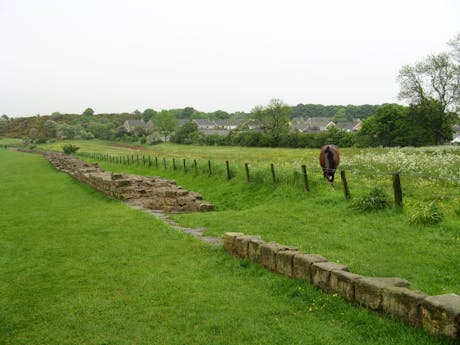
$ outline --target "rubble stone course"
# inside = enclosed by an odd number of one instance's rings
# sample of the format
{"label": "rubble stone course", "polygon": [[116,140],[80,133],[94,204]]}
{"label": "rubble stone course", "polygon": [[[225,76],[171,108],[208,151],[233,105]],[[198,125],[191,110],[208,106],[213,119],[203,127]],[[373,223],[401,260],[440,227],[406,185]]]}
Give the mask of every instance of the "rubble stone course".
{"label": "rubble stone course", "polygon": [[378,310],[416,325],[421,326],[432,333],[450,337],[460,344],[460,296],[453,294],[447,294],[435,296],[428,296],[422,292],[410,290],[408,281],[404,279],[395,277],[366,277],[348,271],[348,266],[341,264],[327,261],[327,259],[317,254],[301,253],[298,248],[273,242],[266,243],[259,236],[249,236],[242,233],[228,232],[224,234],[224,248],[234,256],[240,258],[246,258],[280,274],[290,277],[303,279],[317,286],[322,290],[326,292],[338,293],[351,302],[361,305],[373,310]]}
{"label": "rubble stone course", "polygon": [[72,156],[61,154],[54,153],[45,155],[46,159],[59,170],[67,173],[78,180],[111,197],[125,201],[135,201],[140,203],[145,208],[173,213],[204,211],[209,211],[213,209],[213,205],[204,201],[201,195],[197,193],[188,191],[180,186],[177,186],[175,181],[162,178],[157,176],[151,177],[147,177],[128,174],[124,174],[107,172],[100,168],[97,163],[86,163]]}

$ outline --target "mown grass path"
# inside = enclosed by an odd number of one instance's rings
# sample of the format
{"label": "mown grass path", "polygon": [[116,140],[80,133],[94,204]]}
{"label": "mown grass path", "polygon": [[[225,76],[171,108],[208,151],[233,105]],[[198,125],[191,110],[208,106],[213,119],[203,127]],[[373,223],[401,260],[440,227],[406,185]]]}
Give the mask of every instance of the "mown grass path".
{"label": "mown grass path", "polygon": [[342,344],[439,344],[446,340],[433,337],[423,331],[352,306],[333,295],[324,295],[304,282],[279,276],[250,263],[236,260],[223,251],[169,227],[159,220],[106,197],[56,171],[40,156],[0,150],[0,343],[6,344]]}

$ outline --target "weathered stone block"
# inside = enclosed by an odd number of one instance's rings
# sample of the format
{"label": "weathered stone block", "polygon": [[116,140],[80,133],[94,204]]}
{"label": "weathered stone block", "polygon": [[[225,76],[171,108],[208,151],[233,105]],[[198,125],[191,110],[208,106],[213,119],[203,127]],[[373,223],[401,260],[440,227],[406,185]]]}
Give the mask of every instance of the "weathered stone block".
{"label": "weathered stone block", "polygon": [[460,343],[460,296],[450,293],[452,294],[447,294],[427,297],[421,304],[421,322],[423,327],[433,333],[445,335],[457,339]]}
{"label": "weathered stone block", "polygon": [[299,253],[294,256],[293,263],[293,278],[305,278],[311,281],[311,264],[318,262],[326,262],[327,259],[319,255],[315,254],[311,254]]}
{"label": "weathered stone block", "polygon": [[238,257],[241,258],[248,258],[249,254],[249,242],[253,239],[261,240],[261,236],[242,235],[241,236],[237,236],[234,240],[234,247],[233,254]]}
{"label": "weathered stone block", "polygon": [[311,271],[312,283],[317,286],[326,291],[330,290],[330,278],[331,272],[335,270],[339,270],[348,271],[348,267],[342,264],[333,262],[316,262],[318,263],[313,263],[311,267]]}
{"label": "weathered stone block", "polygon": [[353,301],[355,298],[355,283],[357,279],[363,278],[363,276],[346,271],[342,270],[333,270],[331,272],[329,286],[331,291],[336,292],[343,296],[348,300]]}
{"label": "weathered stone block", "polygon": [[203,212],[206,211],[211,211],[215,208],[214,207],[212,204],[208,203],[199,203],[198,210]]}
{"label": "weathered stone block", "polygon": [[260,249],[260,263],[265,267],[273,271],[277,270],[276,269],[276,255],[279,251],[284,250],[297,250],[297,248],[279,244],[271,242],[269,243],[265,243],[261,244]]}
{"label": "weathered stone block", "polygon": [[203,198],[201,194],[194,192],[189,192],[190,197],[197,200],[202,200]]}
{"label": "weathered stone block", "polygon": [[251,239],[248,244],[248,258],[252,261],[256,263],[260,263],[260,246],[264,243],[265,243],[263,240],[259,239]]}
{"label": "weathered stone block", "polygon": [[228,232],[224,233],[224,247],[229,253],[233,254],[234,248],[234,242],[236,238],[236,237],[244,235],[243,233],[237,232]]}
{"label": "weathered stone block", "polygon": [[409,290],[408,288],[393,286],[383,288],[382,299],[382,307],[385,312],[393,316],[401,318],[406,320],[413,324],[420,324],[420,307],[423,301],[428,296],[421,292]]}
{"label": "weathered stone block", "polygon": [[293,277],[293,260],[296,254],[299,254],[299,251],[295,250],[281,250],[283,251],[279,251],[276,255],[276,272],[289,277]]}
{"label": "weathered stone block", "polygon": [[118,187],[129,186],[131,185],[131,181],[127,179],[119,179],[121,180],[116,180],[115,185]]}
{"label": "weathered stone block", "polygon": [[178,191],[177,189],[177,195],[180,196],[184,196],[188,195],[189,192],[188,191],[183,189],[179,189]]}
{"label": "weathered stone block", "polygon": [[409,287],[408,281],[400,278],[377,278],[363,277],[365,278],[358,279],[355,283],[355,300],[359,303],[365,305],[371,309],[377,310],[382,308],[382,297],[383,289],[387,287],[393,286],[400,287]]}

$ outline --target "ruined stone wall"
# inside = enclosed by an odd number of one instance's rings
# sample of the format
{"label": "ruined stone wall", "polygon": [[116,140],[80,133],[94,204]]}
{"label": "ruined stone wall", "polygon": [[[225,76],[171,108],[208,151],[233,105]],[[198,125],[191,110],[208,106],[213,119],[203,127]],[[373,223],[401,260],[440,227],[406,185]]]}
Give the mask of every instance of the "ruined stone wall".
{"label": "ruined stone wall", "polygon": [[347,266],[334,262],[330,262],[320,255],[299,252],[298,248],[271,242],[267,243],[262,240],[260,236],[252,236],[241,233],[227,232],[224,236],[224,246],[227,251],[237,258],[248,259],[259,264],[272,271],[294,278],[304,279],[326,292],[336,293],[341,295],[348,300],[373,310],[382,311],[394,317],[402,319],[412,324],[421,326],[433,333],[448,336],[460,344],[460,296],[453,294],[446,294],[434,296],[428,296],[422,292],[410,290],[408,281],[400,278],[384,278],[366,277],[350,272]]}
{"label": "ruined stone wall", "polygon": [[188,191],[177,185],[175,181],[166,179],[159,177],[147,177],[128,174],[123,174],[107,172],[102,169],[95,163],[86,163],[72,156],[52,153],[54,154],[45,154],[45,158],[58,169],[69,174],[78,180],[111,197],[126,201],[136,202],[146,208],[176,213],[182,212],[205,211],[213,210],[213,205],[202,200],[202,196],[197,193]]}

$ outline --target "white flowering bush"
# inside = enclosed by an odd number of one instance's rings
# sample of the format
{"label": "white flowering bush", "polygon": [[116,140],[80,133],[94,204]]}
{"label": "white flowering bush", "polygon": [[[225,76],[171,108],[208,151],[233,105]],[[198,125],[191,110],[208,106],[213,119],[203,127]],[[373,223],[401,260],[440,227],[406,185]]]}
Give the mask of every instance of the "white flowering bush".
{"label": "white flowering bush", "polygon": [[460,182],[460,148],[440,146],[438,147],[412,148],[401,148],[383,149],[367,150],[360,154],[353,155],[349,157],[346,164],[348,168],[355,172],[362,172],[371,171],[375,174],[380,175],[387,175],[393,172],[400,172],[404,175],[434,180],[442,180],[456,182]]}

